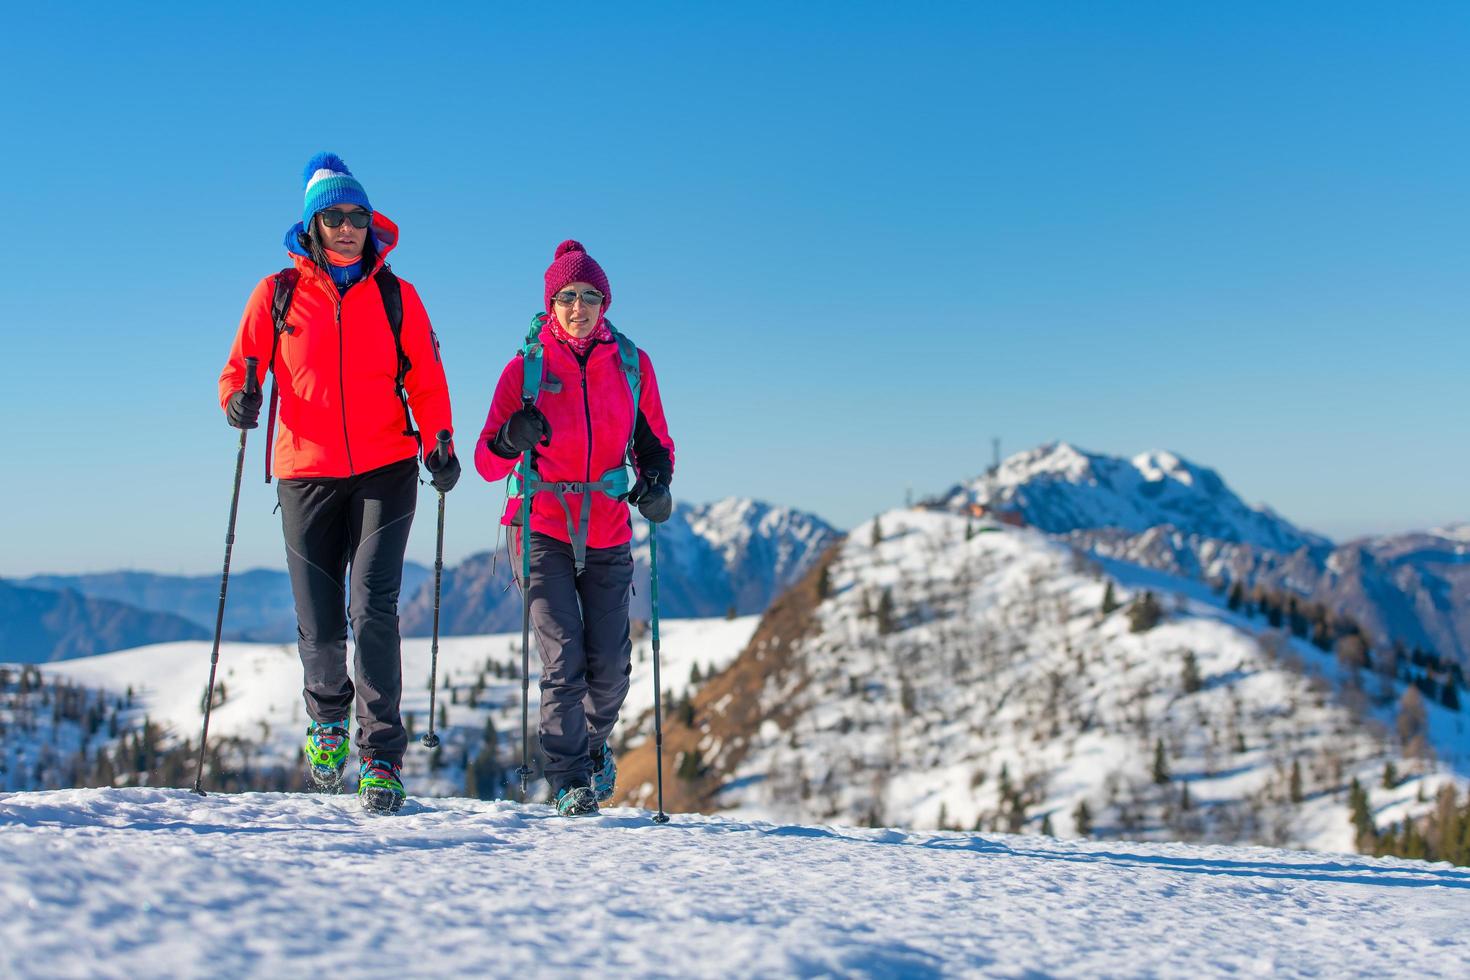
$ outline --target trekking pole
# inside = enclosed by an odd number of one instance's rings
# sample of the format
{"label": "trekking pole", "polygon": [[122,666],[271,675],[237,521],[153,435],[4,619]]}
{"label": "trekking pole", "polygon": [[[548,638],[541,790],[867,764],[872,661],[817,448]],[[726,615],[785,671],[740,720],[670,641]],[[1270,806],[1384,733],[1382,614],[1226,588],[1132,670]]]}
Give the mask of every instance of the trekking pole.
{"label": "trekking pole", "polygon": [[669,816],[664,812],[663,791],[662,748],[660,658],[656,532],[656,525],[649,521],[651,617],[653,664],[656,760],[656,773],[658,812],[654,819],[654,823],[663,824],[669,822]]}
{"label": "trekking pole", "polygon": [[[441,742],[434,730],[435,718],[435,703],[440,603],[443,560],[443,546],[445,515],[445,491],[439,490],[438,495],[438,506],[431,655],[431,669],[429,689],[429,731],[421,739],[423,745],[430,749],[436,748]],[[449,455],[450,431],[438,430],[436,451],[441,461],[447,462]]]}
{"label": "trekking pole", "polygon": [[[231,501],[217,616],[211,657],[209,678],[205,702],[200,752],[196,772],[196,778],[192,792],[202,797],[207,795],[202,787],[202,778],[221,638],[226,599],[230,563],[235,534],[237,511],[241,485],[248,430],[243,427],[240,431],[232,497]],[[258,359],[254,357],[245,357],[246,373],[244,391],[248,394],[258,394],[260,389],[256,375]]]}
{"label": "trekking pole", "polygon": [[522,529],[522,568],[521,589],[523,601],[522,634],[522,763],[517,771],[521,785],[521,800],[523,804],[527,801],[528,781],[532,773],[529,763],[528,742],[529,639],[530,615],[529,581],[530,565],[532,482],[535,478],[532,469],[532,451],[528,450],[524,455],[522,467],[523,480],[521,489],[523,502],[521,511]]}

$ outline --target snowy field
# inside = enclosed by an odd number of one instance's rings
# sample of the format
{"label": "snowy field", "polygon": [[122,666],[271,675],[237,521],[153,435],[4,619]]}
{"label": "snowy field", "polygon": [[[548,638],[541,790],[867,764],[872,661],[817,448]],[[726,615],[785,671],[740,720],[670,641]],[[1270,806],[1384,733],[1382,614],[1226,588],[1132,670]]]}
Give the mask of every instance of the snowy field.
{"label": "snowy field", "polygon": [[546,806],[455,799],[413,800],[397,818],[369,817],[349,797],[261,794],[197,798],[181,790],[57,790],[0,796],[0,975],[19,977],[142,977],[527,975],[784,976],[1122,975],[1463,976],[1470,954],[1470,870],[1411,862],[1251,848],[1059,841],[1048,838],[773,825],[680,814],[662,828],[631,808],[574,821],[556,818]]}

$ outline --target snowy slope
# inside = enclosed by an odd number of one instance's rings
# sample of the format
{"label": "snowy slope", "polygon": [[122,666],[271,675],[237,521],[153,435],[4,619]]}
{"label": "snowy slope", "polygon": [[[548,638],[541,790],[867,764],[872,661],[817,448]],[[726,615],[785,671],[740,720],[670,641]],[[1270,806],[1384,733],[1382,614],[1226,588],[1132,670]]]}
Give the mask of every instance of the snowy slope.
{"label": "snowy slope", "polygon": [[[448,722],[438,768],[429,770],[429,751],[412,744],[405,762],[405,781],[414,795],[444,795],[464,792],[464,762],[480,753],[488,718],[499,734],[500,751],[511,768],[519,764],[520,700],[520,634],[440,638],[436,714],[442,705]],[[219,679],[225,686],[225,701],[211,711],[211,740],[235,735],[256,745],[258,764],[296,766],[307,719],[301,697],[301,667],[294,645],[229,643],[221,645]],[[61,677],[89,688],[119,692],[134,689],[134,718],[145,715],[177,739],[197,739],[202,719],[201,706],[209,671],[210,642],[184,642],[151,646],[44,666],[43,675]],[[688,688],[692,667],[698,662],[702,673],[726,666],[746,643],[758,617],[729,620],[664,620],[661,631],[661,670],[664,689],[680,695]],[[405,718],[419,735],[427,729],[430,640],[410,638],[403,643]],[[634,643],[632,686],[623,714],[622,735],[629,735],[653,701],[650,638],[644,637]],[[535,730],[539,660],[534,635],[531,640],[530,718]],[[471,706],[469,693],[483,683]]]}
{"label": "snowy slope", "polygon": [[775,825],[682,815],[660,828],[643,811],[619,809],[575,822],[556,818],[547,807],[461,800],[414,801],[396,818],[369,818],[348,799],[266,794],[196,798],[181,790],[64,790],[0,797],[0,903],[0,973],[12,977],[473,976],[511,975],[766,976],[1142,975],[1451,976],[1470,962],[1470,871],[1443,865],[1261,849],[1058,841],[1046,838]]}
{"label": "snowy slope", "polygon": [[[731,669],[756,671],[761,720],[755,730],[732,730],[722,719],[741,708],[712,688],[698,705],[700,754],[723,783],[709,804],[738,816],[787,821],[832,820],[906,826],[1076,832],[1078,806],[1086,802],[1096,836],[1241,842],[1352,850],[1345,790],[1354,776],[1368,789],[1379,825],[1427,811],[1440,784],[1452,781],[1463,794],[1470,771],[1470,742],[1465,715],[1429,704],[1427,737],[1441,762],[1411,760],[1391,733],[1404,686],[1386,678],[1341,669],[1330,655],[1225,610],[1222,599],[1200,584],[1119,562],[1100,566],[1034,530],[993,529],[967,540],[965,518],[923,511],[895,511],[880,516],[881,540],[874,545],[872,523],[855,529],[828,570],[829,596],[814,608],[811,632],[798,643],[790,670],[765,672],[754,648]],[[1100,613],[1109,578],[1121,603],[1152,589],[1165,608],[1164,621],[1148,632],[1131,632],[1126,609]],[[1199,670],[1199,690],[1185,689],[1185,664],[1191,653]],[[1388,762],[1407,778],[1385,790],[1381,777]],[[1168,777],[1155,780],[1152,762],[1162,744]],[[893,607],[887,628],[878,612],[886,593]],[[1300,799],[1291,799],[1292,767],[1299,771]]]}

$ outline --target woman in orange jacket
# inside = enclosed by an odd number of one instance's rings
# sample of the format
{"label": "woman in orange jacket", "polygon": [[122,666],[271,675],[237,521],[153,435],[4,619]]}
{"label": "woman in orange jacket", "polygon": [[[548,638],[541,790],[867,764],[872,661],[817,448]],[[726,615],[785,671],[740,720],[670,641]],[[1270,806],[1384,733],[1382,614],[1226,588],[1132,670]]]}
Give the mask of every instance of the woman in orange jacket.
{"label": "woman in orange jacket", "polygon": [[[405,799],[400,768],[408,737],[400,716],[402,674],[397,606],[406,546],[415,509],[420,455],[441,493],[454,487],[461,469],[452,447],[445,456],[421,442],[411,423],[430,433],[452,429],[450,402],[436,338],[415,288],[389,271],[384,259],[398,242],[398,227],[372,208],[362,186],[338,156],[325,153],[314,156],[305,167],[304,215],[285,235],[292,266],[262,280],[251,294],[219,383],[219,398],[231,426],[257,427],[262,395],[245,391],[246,357],[258,358],[260,383],[274,369],[269,418],[280,427],[267,451],[267,479],[275,472],[296,613],[309,725],[305,747],[311,782],[322,791],[337,792],[347,760],[350,717],[355,714],[361,759],[358,794],[369,809],[393,812]],[[356,642],[354,674],[346,670],[348,618]]]}

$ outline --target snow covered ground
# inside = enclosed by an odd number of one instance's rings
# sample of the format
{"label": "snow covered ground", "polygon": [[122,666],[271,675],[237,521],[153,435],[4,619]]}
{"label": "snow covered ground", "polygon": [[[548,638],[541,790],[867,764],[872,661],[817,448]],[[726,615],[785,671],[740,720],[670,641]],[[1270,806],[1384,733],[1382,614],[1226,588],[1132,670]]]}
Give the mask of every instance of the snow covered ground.
{"label": "snow covered ground", "polygon": [[350,797],[262,794],[197,798],[182,790],[56,790],[0,796],[0,975],[19,977],[578,975],[593,971],[660,976],[1186,976],[1236,974],[1303,976],[1461,976],[1470,957],[1470,870],[1405,861],[1250,848],[1068,841],[1047,838],[768,824],[680,814],[661,828],[639,810],[619,809],[575,822],[554,817],[547,806],[453,799],[413,800],[397,818],[370,817]]}

